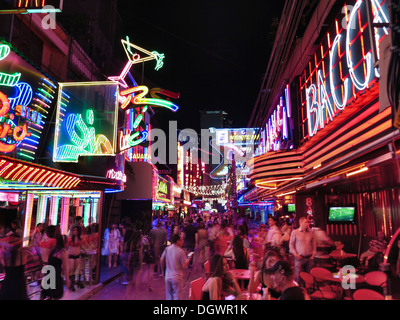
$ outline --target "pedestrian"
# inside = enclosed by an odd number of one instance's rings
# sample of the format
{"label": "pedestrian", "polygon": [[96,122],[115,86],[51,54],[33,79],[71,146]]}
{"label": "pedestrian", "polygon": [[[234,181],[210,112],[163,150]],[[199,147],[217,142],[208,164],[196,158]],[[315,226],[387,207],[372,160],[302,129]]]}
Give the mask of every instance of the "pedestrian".
{"label": "pedestrian", "polygon": [[157,268],[157,272],[160,276],[164,275],[162,273],[162,268],[160,262],[161,255],[163,252],[166,246],[167,240],[167,232],[162,226],[162,222],[158,221],[156,228],[151,230],[149,234],[149,237],[154,246],[155,266]]}
{"label": "pedestrian", "polygon": [[243,239],[240,235],[236,235],[228,248],[225,252],[224,256],[233,260],[236,269],[247,269],[249,265],[250,259],[250,254],[248,250],[245,246],[243,240]]}
{"label": "pedestrian", "polygon": [[184,271],[188,266],[194,254],[190,254],[188,258],[185,252],[182,248],[184,243],[183,235],[179,234],[173,236],[172,240],[172,244],[166,248],[162,254],[161,259],[161,264],[165,266],[165,274],[166,300],[182,300],[182,296],[183,282]]}
{"label": "pedestrian", "polygon": [[127,271],[127,280],[128,284],[132,285],[133,284],[137,284],[138,276],[138,271],[140,270],[142,261],[141,252],[141,248],[142,236],[141,231],[134,226],[129,234],[129,238],[126,239],[125,246],[125,251],[127,255],[127,261],[126,259],[127,267],[126,265]]}
{"label": "pedestrian", "polygon": [[120,257],[121,265],[122,268],[125,275],[125,280],[121,283],[125,285],[130,282],[128,268],[130,248],[130,244],[129,241],[132,236],[133,230],[133,228],[130,222],[124,222],[123,225],[122,231],[123,243],[121,247]]}
{"label": "pedestrian", "polygon": [[294,255],[294,263],[295,281],[299,283],[300,277],[300,272],[309,272],[314,265],[314,257],[317,251],[316,240],[314,233],[309,227],[310,223],[306,217],[301,217],[299,220],[299,228],[292,231],[289,243],[289,249],[290,253]]}
{"label": "pedestrian", "polygon": [[[46,300],[58,300],[62,298],[64,293],[64,274],[66,282],[68,289],[70,286],[70,281],[68,269],[69,265],[68,258],[68,253],[65,247],[64,237],[60,234],[56,234],[56,246],[51,252],[49,256],[48,262],[48,266],[52,266],[55,271],[55,287],[52,289],[51,284],[52,278],[49,283],[42,283],[42,287],[41,297]],[[44,289],[43,287],[46,286]]]}
{"label": "pedestrian", "polygon": [[29,253],[30,248],[22,246],[23,239],[19,235],[18,233],[12,233],[6,238],[1,239],[0,244],[2,256],[2,260],[4,264],[5,277],[2,283],[0,291],[0,300],[29,300],[27,293],[27,289],[25,275],[25,266]]}
{"label": "pedestrian", "polygon": [[[184,240],[184,248],[186,249],[187,253],[193,252],[195,251],[196,243],[196,239],[197,229],[193,224],[193,220],[194,219],[190,218],[188,220],[188,224],[183,228]],[[188,267],[192,267],[192,259]]]}
{"label": "pedestrian", "polygon": [[149,236],[143,236],[142,238],[142,242],[143,264],[144,262],[143,269],[143,274],[148,276],[147,277],[148,285],[148,289],[149,291],[153,291],[153,290],[152,286],[154,274],[153,276],[155,263],[154,247]]}
{"label": "pedestrian", "polygon": [[117,224],[112,224],[112,226],[109,234],[108,245],[109,260],[108,263],[109,268],[117,266],[117,262],[118,256],[120,252],[120,248],[121,234],[118,228]]}
{"label": "pedestrian", "polygon": [[264,243],[264,249],[268,250],[269,249],[275,249],[279,248],[279,245],[281,237],[282,237],[282,233],[280,229],[277,225],[277,222],[275,217],[271,216],[268,219],[268,224],[269,228],[266,239]]}
{"label": "pedestrian", "polygon": [[201,266],[203,266],[208,256],[208,251],[209,247],[208,246],[208,237],[209,237],[207,229],[205,227],[204,222],[200,221],[198,224],[196,236],[196,245],[198,253],[198,260]]}

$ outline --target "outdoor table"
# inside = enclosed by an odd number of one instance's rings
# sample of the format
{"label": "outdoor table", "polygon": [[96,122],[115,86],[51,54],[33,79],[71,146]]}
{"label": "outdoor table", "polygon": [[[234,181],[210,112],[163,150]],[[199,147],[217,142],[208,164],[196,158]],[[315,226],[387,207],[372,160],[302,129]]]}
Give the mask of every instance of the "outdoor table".
{"label": "outdoor table", "polygon": [[[345,296],[349,298],[351,297],[351,287],[347,289],[343,288],[342,284],[343,278],[341,277],[340,276],[338,272],[333,272],[335,273],[327,274],[322,273],[317,277],[325,281],[334,283],[335,284],[343,289],[344,289]],[[351,274],[350,277],[354,279],[355,279],[356,288],[359,284],[366,282],[365,281],[365,277],[361,275],[357,274]]]}
{"label": "outdoor table", "polygon": [[340,260],[348,259],[349,258],[353,258],[357,257],[357,254],[351,253],[347,253],[342,250],[338,251],[334,251],[329,254],[332,258],[336,260],[336,264],[338,268],[340,264]]}
{"label": "outdoor table", "polygon": [[239,280],[241,284],[241,290],[244,291],[244,280],[250,280],[250,270],[246,269],[233,269],[231,270],[230,270],[237,280]]}

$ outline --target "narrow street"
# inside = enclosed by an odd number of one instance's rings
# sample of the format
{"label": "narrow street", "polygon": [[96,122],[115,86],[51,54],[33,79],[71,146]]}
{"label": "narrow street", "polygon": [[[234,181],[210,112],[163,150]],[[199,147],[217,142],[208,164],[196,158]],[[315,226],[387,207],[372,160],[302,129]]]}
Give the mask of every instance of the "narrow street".
{"label": "narrow street", "polygon": [[[123,284],[124,280],[124,275],[118,278],[102,288],[101,290],[93,295],[87,300],[165,300],[165,283],[164,278],[154,274],[152,289],[152,291],[149,291],[148,286],[148,274],[141,273],[140,277],[140,281],[137,286],[135,285],[127,285]],[[184,300],[188,300],[189,296],[190,282],[200,277],[205,277],[204,270],[197,266],[195,266],[191,269],[185,270],[183,294]]]}

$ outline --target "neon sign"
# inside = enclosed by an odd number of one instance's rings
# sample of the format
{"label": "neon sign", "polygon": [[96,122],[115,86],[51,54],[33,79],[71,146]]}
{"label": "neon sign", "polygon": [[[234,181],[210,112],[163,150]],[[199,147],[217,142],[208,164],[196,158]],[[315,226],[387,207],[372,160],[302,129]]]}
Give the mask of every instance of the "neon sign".
{"label": "neon sign", "polygon": [[[144,86],[138,86],[130,74],[134,86],[130,88],[125,79],[133,65],[138,63],[156,59],[157,63],[155,70],[159,70],[163,65],[164,55],[155,51],[151,52],[145,49],[132,44],[127,36],[127,39],[121,41],[128,59],[127,63],[119,76],[108,77],[108,79],[116,83],[125,90],[119,91],[118,100],[122,110],[127,110],[126,114],[129,120],[132,119],[127,125],[125,129],[119,132],[119,148],[120,152],[128,150],[135,147],[148,147],[149,143],[147,140],[150,134],[150,124],[147,125],[145,121],[145,114],[150,106],[166,108],[175,112],[180,108],[169,100],[160,99],[159,94],[174,98],[179,98],[179,94],[159,88],[150,89],[150,94],[152,98],[145,98],[149,91],[148,87]],[[144,54],[143,58],[140,54]]]}
{"label": "neon sign", "polygon": [[117,171],[117,172],[112,169],[107,171],[106,177],[110,179],[124,181],[122,182],[126,182],[126,175],[121,171]]}
{"label": "neon sign", "polygon": [[293,133],[291,121],[292,111],[291,112],[290,90],[289,85],[287,85],[282,96],[281,96],[278,104],[267,121],[265,128],[261,132],[261,142],[258,147],[256,153],[257,155],[264,154],[271,151],[276,151],[284,149],[289,149],[293,147]]}
{"label": "neon sign", "polygon": [[[119,76],[114,76],[108,77],[108,79],[117,83],[123,88],[127,88],[128,86],[125,80],[126,77],[133,65],[139,63],[151,60],[156,60],[157,62],[155,69],[159,70],[163,65],[164,54],[161,54],[156,51],[151,52],[145,49],[134,44],[130,43],[128,36],[126,40],[121,40],[123,46],[126,54],[128,58],[128,61],[124,68]],[[143,57],[138,53],[131,50],[134,48],[146,56]]]}
{"label": "neon sign", "polygon": [[[0,44],[0,65],[2,72],[0,72],[0,152],[9,153],[16,151],[16,156],[34,161],[45,119],[53,102],[55,90],[55,86],[52,82],[33,71],[33,68],[15,53],[8,44]],[[16,67],[21,70],[28,70],[31,72],[24,72],[14,71]],[[38,85],[35,90],[31,85],[36,81]],[[21,79],[28,80],[29,83],[20,81]],[[3,72],[6,70],[10,72]]]}
{"label": "neon sign", "polygon": [[168,187],[167,183],[161,180],[158,183],[158,192],[165,194],[168,194]]}
{"label": "neon sign", "polygon": [[58,162],[78,162],[79,156],[98,155],[114,155],[117,117],[117,84],[110,82],[91,82],[89,83],[68,83],[60,84],[57,112],[55,141],[54,146],[53,161]]}
{"label": "neon sign", "polygon": [[[373,81],[380,77],[379,70],[374,68],[372,56],[372,46],[376,46],[378,54],[381,39],[389,33],[386,27],[374,28],[374,43],[369,42],[367,11],[371,9],[374,23],[389,23],[387,1],[377,0],[370,0],[371,8],[367,7],[367,1],[357,0],[349,15],[346,14],[347,28],[341,30],[337,19],[333,27],[335,36],[331,42],[331,33],[328,32],[326,38],[320,46],[320,55],[317,51],[300,80],[302,89],[302,102],[307,121],[308,136],[312,137],[328,123],[333,121],[338,114],[357,97],[357,92],[370,89]],[[315,63],[314,69],[310,66]],[[349,11],[345,8],[345,12]],[[319,57],[317,60],[317,52]]]}

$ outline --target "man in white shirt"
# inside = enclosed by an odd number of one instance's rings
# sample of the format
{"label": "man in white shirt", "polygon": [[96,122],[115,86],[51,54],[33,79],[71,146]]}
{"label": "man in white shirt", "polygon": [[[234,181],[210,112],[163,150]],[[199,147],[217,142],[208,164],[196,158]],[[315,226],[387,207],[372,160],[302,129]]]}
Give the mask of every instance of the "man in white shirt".
{"label": "man in white shirt", "polygon": [[301,217],[299,220],[300,227],[292,231],[289,243],[289,251],[293,254],[295,258],[294,267],[295,277],[295,281],[298,282],[299,278],[300,272],[304,271],[309,272],[314,265],[314,258],[317,250],[315,234],[309,227],[310,223],[306,217]]}
{"label": "man in white shirt", "polygon": [[182,234],[174,234],[171,239],[172,245],[166,248],[163,253],[161,257],[161,265],[164,265],[164,261],[166,268],[165,278],[166,292],[166,300],[181,300],[182,298],[183,281],[184,271],[187,268],[192,256],[191,254],[187,259],[185,251],[182,248],[184,243],[184,239]]}
{"label": "man in white shirt", "polygon": [[269,228],[264,245],[266,247],[278,247],[282,236],[282,233],[276,223],[276,218],[274,217],[269,217],[268,220],[268,224]]}

